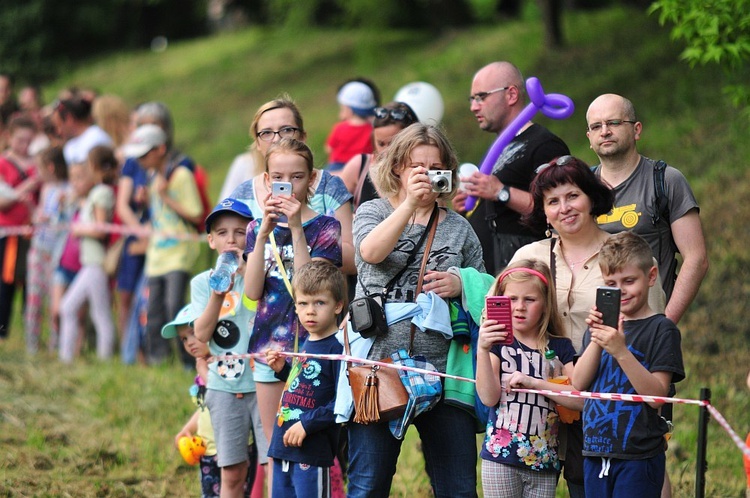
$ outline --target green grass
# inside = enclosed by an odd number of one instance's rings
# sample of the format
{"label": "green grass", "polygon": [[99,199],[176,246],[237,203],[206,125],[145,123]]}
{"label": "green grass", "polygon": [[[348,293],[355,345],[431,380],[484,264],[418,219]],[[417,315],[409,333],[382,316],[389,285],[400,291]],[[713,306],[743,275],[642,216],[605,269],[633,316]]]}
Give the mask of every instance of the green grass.
{"label": "green grass", "polygon": [[[172,44],[165,53],[127,53],[82,64],[44,90],[49,98],[66,85],[77,84],[120,95],[132,104],[157,98],[174,109],[178,145],[210,170],[212,193],[217,194],[231,159],[249,145],[247,130],[257,106],[285,91],[300,103],[317,163],[323,165],[322,144],[337,116],[336,87],[350,76],[368,76],[378,83],[387,102],[404,83],[426,80],[441,90],[445,103],[444,125],[462,161],[479,162],[493,137],[479,131],[465,103],[474,71],[491,60],[506,59],[516,62],[527,76],[538,76],[546,91],[568,94],[577,106],[571,120],[537,119],[566,140],[574,154],[594,163],[584,132],[586,106],[602,92],[622,93],[633,100],[645,127],[639,147],[646,156],[666,159],[686,173],[699,200],[712,266],[694,303],[681,324],[687,379],[679,387],[678,397],[696,398],[703,385],[713,390],[713,402],[743,439],[749,428],[750,399],[745,385],[750,331],[744,304],[750,294],[750,230],[750,172],[745,165],[750,153],[747,124],[722,98],[723,73],[715,68],[691,69],[677,60],[681,47],[672,45],[667,32],[640,11],[617,8],[565,15],[568,47],[553,51],[542,48],[540,26],[533,7],[526,9],[523,22],[506,22],[436,35],[409,31],[306,30],[293,32],[254,28],[195,41]],[[0,496],[197,496],[197,470],[183,465],[171,441],[192,410],[186,391],[192,377],[175,365],[153,368],[96,362],[88,355],[73,366],[64,366],[48,355],[25,358],[20,320],[15,321],[10,340],[0,346]],[[676,430],[668,454],[668,467],[677,497],[694,496],[698,408],[681,404],[675,407]],[[709,423],[707,496],[742,496],[745,485],[740,453],[717,423]],[[430,496],[416,437],[409,432],[392,490],[393,496]]]}

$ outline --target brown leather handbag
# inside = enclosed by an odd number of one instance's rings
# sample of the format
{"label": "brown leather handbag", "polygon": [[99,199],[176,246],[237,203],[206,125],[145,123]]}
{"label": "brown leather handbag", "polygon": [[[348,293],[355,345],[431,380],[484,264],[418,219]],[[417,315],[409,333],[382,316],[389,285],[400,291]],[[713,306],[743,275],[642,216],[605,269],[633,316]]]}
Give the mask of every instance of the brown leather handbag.
{"label": "brown leather handbag", "polygon": [[[382,368],[377,365],[366,365],[354,366],[351,362],[347,362],[347,370],[349,382],[352,389],[355,416],[352,421],[365,425],[394,420],[403,416],[409,400],[409,396],[400,378],[399,371],[393,368]],[[426,243],[415,295],[421,293],[426,264],[436,230],[438,209],[437,204],[428,226],[429,234]],[[343,331],[345,352],[348,357],[351,353],[345,319]],[[415,332],[415,327],[412,323],[408,353],[412,351]],[[378,361],[384,363],[392,363],[392,359],[388,357]]]}

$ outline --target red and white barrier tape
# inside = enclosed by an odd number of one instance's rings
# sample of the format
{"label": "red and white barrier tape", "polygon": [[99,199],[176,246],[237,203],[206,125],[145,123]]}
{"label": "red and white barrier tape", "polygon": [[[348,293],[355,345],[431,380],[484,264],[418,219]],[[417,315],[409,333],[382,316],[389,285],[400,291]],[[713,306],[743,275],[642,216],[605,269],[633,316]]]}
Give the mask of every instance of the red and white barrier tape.
{"label": "red and white barrier tape", "polygon": [[114,233],[124,235],[135,235],[140,237],[149,238],[157,235],[161,237],[180,240],[201,241],[206,241],[205,237],[196,233],[181,233],[166,231],[157,231],[147,228],[138,228],[109,223],[78,223],[74,224],[66,223],[52,225],[46,224],[24,225],[20,225],[4,227],[0,227],[0,237],[13,236],[31,236],[34,232],[40,228],[57,231],[70,231],[73,226],[106,233]]}
{"label": "red and white barrier tape", "polygon": [[[543,395],[552,397],[557,396],[576,398],[634,402],[684,404],[706,407],[714,419],[729,435],[735,444],[746,457],[750,458],[750,449],[732,428],[720,412],[707,401],[669,397],[615,393],[604,393],[580,391],[560,391],[525,389],[516,388],[514,392]],[[280,352],[280,356],[307,358],[315,358],[332,361],[349,361],[360,364],[376,365],[382,368],[391,368],[439,376],[472,383],[477,382],[473,379],[412,367],[359,358],[343,354],[315,354]],[[215,356],[210,358],[209,362],[242,358],[266,358],[264,353],[249,353],[248,354]]]}

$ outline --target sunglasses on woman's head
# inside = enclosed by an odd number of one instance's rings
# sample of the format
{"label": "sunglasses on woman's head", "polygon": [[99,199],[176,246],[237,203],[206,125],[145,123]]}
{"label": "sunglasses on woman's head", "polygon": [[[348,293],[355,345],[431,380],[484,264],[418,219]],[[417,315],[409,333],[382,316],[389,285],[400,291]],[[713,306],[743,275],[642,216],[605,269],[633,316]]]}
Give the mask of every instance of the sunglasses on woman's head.
{"label": "sunglasses on woman's head", "polygon": [[563,166],[568,164],[576,160],[575,156],[569,155],[565,155],[554,159],[554,160],[547,163],[543,164],[536,168],[535,173],[537,174],[543,171],[551,166]]}
{"label": "sunglasses on woman's head", "polygon": [[411,117],[409,112],[405,109],[400,108],[390,109],[383,107],[376,107],[373,112],[376,118],[381,119],[386,119],[390,115],[391,118],[397,121],[404,121],[407,116]]}

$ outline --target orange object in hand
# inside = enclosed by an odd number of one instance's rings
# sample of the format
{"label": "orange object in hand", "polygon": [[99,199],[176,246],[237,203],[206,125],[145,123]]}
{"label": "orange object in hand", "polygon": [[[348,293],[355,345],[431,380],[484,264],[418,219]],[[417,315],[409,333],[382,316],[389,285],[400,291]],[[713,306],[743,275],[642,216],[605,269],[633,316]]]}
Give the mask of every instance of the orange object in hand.
{"label": "orange object in hand", "polygon": [[185,462],[191,465],[195,465],[199,462],[201,457],[205,454],[206,448],[202,438],[196,436],[190,437],[184,436],[180,438],[178,445],[178,449]]}
{"label": "orange object in hand", "polygon": [[[559,418],[561,422],[569,424],[580,419],[581,413],[580,411],[575,410],[556,404],[556,408]],[[549,382],[558,384],[569,385],[570,382],[567,376],[561,376],[549,379],[548,380]]]}

